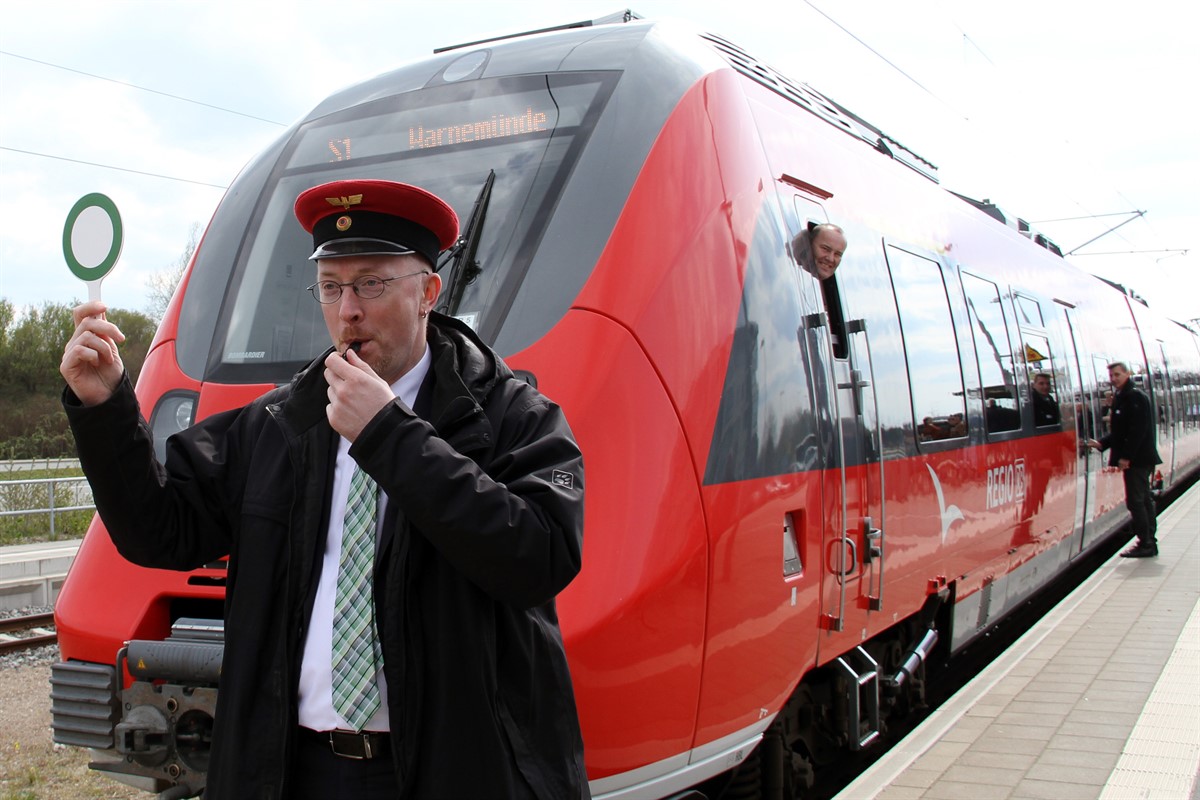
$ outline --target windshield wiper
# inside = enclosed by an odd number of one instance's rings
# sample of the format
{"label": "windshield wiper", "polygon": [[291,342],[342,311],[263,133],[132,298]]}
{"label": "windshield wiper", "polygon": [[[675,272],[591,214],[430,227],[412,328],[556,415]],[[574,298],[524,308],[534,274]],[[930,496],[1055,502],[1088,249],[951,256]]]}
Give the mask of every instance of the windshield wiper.
{"label": "windshield wiper", "polygon": [[451,264],[446,288],[439,303],[440,309],[443,313],[452,314],[457,310],[467,286],[471,284],[483,270],[476,257],[495,178],[495,171],[489,169],[489,173],[474,204],[473,210],[459,239],[434,271],[439,272],[447,263]]}

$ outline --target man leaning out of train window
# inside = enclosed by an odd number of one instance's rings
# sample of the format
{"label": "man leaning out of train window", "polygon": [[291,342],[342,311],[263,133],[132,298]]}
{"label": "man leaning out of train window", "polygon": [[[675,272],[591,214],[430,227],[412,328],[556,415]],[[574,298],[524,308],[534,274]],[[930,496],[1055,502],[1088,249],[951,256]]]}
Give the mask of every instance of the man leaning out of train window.
{"label": "man leaning out of train window", "polygon": [[792,250],[794,256],[802,268],[822,280],[832,277],[837,269],[847,246],[847,240],[842,229],[833,223],[812,224],[793,239]]}

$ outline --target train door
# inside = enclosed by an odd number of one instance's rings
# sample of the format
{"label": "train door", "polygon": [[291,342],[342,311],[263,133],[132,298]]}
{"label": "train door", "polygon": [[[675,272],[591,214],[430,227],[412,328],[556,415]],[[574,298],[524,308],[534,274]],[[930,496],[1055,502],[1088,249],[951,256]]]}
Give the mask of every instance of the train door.
{"label": "train door", "polygon": [[1072,555],[1079,554],[1090,539],[1089,527],[1095,516],[1096,478],[1103,463],[1102,455],[1086,445],[1089,439],[1098,437],[1097,396],[1099,392],[1095,378],[1090,369],[1085,370],[1086,358],[1081,355],[1080,341],[1073,308],[1063,306],[1062,311],[1066,326],[1066,365],[1073,393],[1071,406],[1074,410],[1077,443],[1076,494]]}
{"label": "train door", "polygon": [[1159,467],[1162,477],[1161,484],[1157,480],[1155,485],[1164,488],[1172,485],[1175,459],[1174,423],[1176,418],[1176,411],[1174,407],[1171,368],[1162,340],[1158,340],[1156,345],[1161,361],[1152,365],[1152,376],[1155,393],[1157,447],[1164,463]]}
{"label": "train door", "polygon": [[[852,319],[846,312],[854,307],[841,295],[845,284],[838,276],[853,266],[853,256],[830,277],[821,280],[814,274],[805,280],[816,289],[820,311],[809,318],[810,351],[821,354],[811,364],[818,402],[826,411],[818,415],[821,441],[825,444],[822,597],[821,610],[823,627],[831,632],[865,627],[870,612],[883,609],[884,525],[882,451],[876,387],[873,371],[870,334],[865,319]],[[821,204],[801,195],[794,196],[800,233],[794,255],[804,268],[813,228],[828,220]]]}
{"label": "train door", "polygon": [[[1089,545],[1094,534],[1091,524],[1100,519],[1110,518],[1119,507],[1123,507],[1123,483],[1116,470],[1107,467],[1110,451],[1103,451],[1096,454],[1089,480],[1095,487],[1094,493],[1089,487],[1089,493],[1095,496],[1089,508],[1089,529],[1083,543],[1084,548]],[[1091,398],[1091,408],[1094,421],[1094,439],[1101,439],[1110,433],[1113,391],[1107,366],[1110,362],[1109,353],[1101,354],[1092,353],[1092,370],[1089,376],[1094,382],[1095,390]],[[1139,369],[1137,365],[1130,364],[1131,372]]]}

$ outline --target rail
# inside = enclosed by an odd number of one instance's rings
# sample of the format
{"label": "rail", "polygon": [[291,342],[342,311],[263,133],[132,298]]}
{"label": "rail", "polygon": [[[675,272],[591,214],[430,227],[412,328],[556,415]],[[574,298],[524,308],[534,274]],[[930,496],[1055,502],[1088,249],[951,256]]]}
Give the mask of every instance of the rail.
{"label": "rail", "polygon": [[84,476],[31,479],[0,480],[0,518],[36,514],[49,514],[50,540],[57,538],[55,515],[59,513],[94,510],[90,488]]}
{"label": "rail", "polygon": [[54,622],[52,613],[37,614],[0,619],[0,654],[7,654],[50,644],[57,640],[56,633],[52,630]]}

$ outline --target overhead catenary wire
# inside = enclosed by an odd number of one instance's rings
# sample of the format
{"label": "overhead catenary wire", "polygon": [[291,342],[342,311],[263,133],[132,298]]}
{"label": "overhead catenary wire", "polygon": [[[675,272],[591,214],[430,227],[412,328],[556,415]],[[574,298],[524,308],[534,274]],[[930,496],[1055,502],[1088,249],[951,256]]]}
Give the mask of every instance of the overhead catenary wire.
{"label": "overhead catenary wire", "polygon": [[[958,30],[962,37],[964,45],[968,44],[994,69],[1000,73],[1006,72],[1001,66],[947,11],[945,16],[953,27]],[[1096,214],[1088,213],[1084,216],[1037,221],[1031,224],[1047,224],[1098,218],[1108,216],[1123,216],[1131,214],[1136,215],[1131,219],[1141,219],[1145,221],[1145,211],[1128,211],[1109,214]],[[1072,253],[1108,234],[1113,234],[1121,225],[1109,229],[1071,251]],[[1128,199],[1120,189],[1113,186],[1112,191],[1119,198],[1127,203],[1131,208],[1136,209],[1137,205]],[[1069,150],[1078,152],[1076,146],[1068,139],[1063,138],[1063,143]],[[1130,242],[1122,233],[1114,233],[1121,241]],[[1075,204],[1084,211],[1088,211],[1082,202],[1075,200]],[[1128,253],[1141,252],[1157,252],[1148,250],[1132,250]]]}
{"label": "overhead catenary wire", "polygon": [[[93,79],[104,81],[179,101],[281,127],[287,127],[284,123],[210,103],[196,100],[176,94],[170,93],[74,68],[0,49],[0,56],[5,56],[80,75]],[[0,145],[0,150],[26,155],[150,177],[225,190],[229,184],[218,184],[159,173],[135,169],[41,152]]]}
{"label": "overhead catenary wire", "polygon": [[4,50],[0,50],[0,55],[6,56],[81,75],[98,80],[109,82],[183,102],[193,104],[281,127],[287,127],[284,123],[197,100],[120,80],[30,57]]}
{"label": "overhead catenary wire", "polygon": [[215,184],[156,173],[115,166],[111,165],[43,153],[4,146],[0,146],[0,150],[69,162],[83,165],[135,174],[220,189],[228,189],[227,185]]}
{"label": "overhead catenary wire", "polygon": [[1131,212],[1126,212],[1133,216],[1121,222],[1080,245],[1065,253],[1065,255],[1073,255],[1079,250],[1097,240],[1136,219],[1143,217],[1147,212],[1143,210]]}
{"label": "overhead catenary wire", "polygon": [[[1139,243],[1129,239],[1121,228],[1128,222],[1139,219],[1146,225],[1146,212],[1130,211],[1111,214],[1092,214],[1086,204],[1075,197],[1075,191],[1064,185],[1064,192],[1086,216],[1042,221],[1046,223],[1091,219],[1105,216],[1134,215],[1120,224],[1112,227],[1071,250],[1067,255],[1092,255],[1078,251],[1106,236],[1111,235],[1121,242],[1129,245],[1128,254],[1151,254],[1155,252],[1166,252],[1177,255],[1179,251],[1164,248],[1157,251],[1139,247]],[[874,48],[846,25],[831,16],[809,0],[805,0],[806,4],[905,79],[936,100],[939,104],[953,112],[955,116],[969,124],[978,122],[961,113],[945,99]],[[943,12],[945,17],[961,36],[963,45],[963,57],[966,61],[968,46],[975,52],[996,72],[1003,75],[1007,72],[1001,65],[1003,59],[997,60],[947,12]],[[1084,163],[1090,160],[1070,138],[1062,137],[1062,145]],[[1111,186],[1111,192],[1132,209],[1138,209],[1138,205],[1129,200],[1117,186]],[[1154,239],[1161,244],[1161,239],[1151,225],[1146,229]],[[1159,257],[1154,263],[1153,268],[1164,259]]]}
{"label": "overhead catenary wire", "polygon": [[1136,212],[1126,211],[1120,212],[1113,212],[1097,214],[1089,214],[1081,216],[1031,221],[1031,224],[1046,224],[1059,222],[1085,220],[1086,219],[1094,219],[1113,216],[1125,216]]}
{"label": "overhead catenary wire", "polygon": [[806,4],[832,24],[841,30],[890,67],[924,92],[963,119],[968,120],[967,116],[963,114],[951,104],[923,84],[885,56],[848,28],[810,0],[803,0]]}

